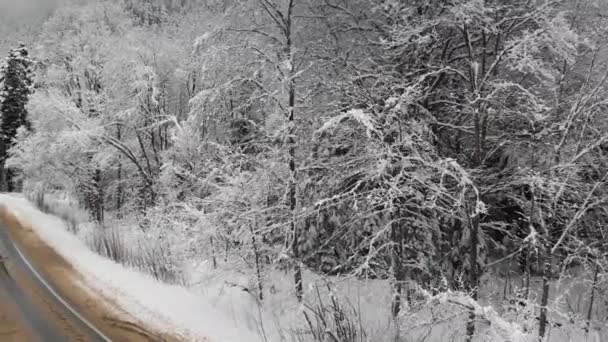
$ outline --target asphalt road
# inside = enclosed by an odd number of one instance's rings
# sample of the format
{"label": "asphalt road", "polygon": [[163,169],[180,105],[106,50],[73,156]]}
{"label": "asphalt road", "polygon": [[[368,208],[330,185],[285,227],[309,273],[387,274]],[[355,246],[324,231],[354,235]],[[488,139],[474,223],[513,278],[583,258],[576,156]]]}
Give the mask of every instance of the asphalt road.
{"label": "asphalt road", "polygon": [[[28,340],[49,342],[80,341],[104,342],[110,340],[79,314],[41,277],[39,273],[26,258],[20,249],[10,238],[5,224],[0,222],[0,255],[2,259],[0,263],[0,317],[11,317],[6,319],[11,324],[6,328],[16,336],[27,336]],[[4,309],[12,306],[12,310]],[[17,341],[24,337],[13,339]]]}

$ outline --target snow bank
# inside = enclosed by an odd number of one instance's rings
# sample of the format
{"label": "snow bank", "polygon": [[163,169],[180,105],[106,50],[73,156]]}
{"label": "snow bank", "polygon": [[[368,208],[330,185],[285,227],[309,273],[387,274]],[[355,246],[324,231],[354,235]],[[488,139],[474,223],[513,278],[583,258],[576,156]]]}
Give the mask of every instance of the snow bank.
{"label": "snow bank", "polygon": [[248,327],[241,322],[222,305],[222,301],[196,294],[181,286],[163,284],[149,276],[127,268],[90,251],[86,245],[75,236],[67,231],[65,225],[59,218],[42,213],[26,200],[16,196],[1,194],[0,205],[6,206],[20,221],[29,223],[36,230],[40,237],[65,258],[81,273],[90,288],[113,300],[127,312],[159,330],[175,333],[190,341],[219,341],[223,342],[258,341],[263,340],[252,326]]}
{"label": "snow bank", "polygon": [[[187,260],[185,272],[191,288],[161,283],[148,275],[118,264],[91,251],[83,241],[68,231],[60,218],[42,213],[23,197],[0,194],[0,205],[5,205],[19,220],[29,223],[48,244],[74,265],[83,274],[87,287],[110,298],[129,314],[142,320],[152,327],[179,335],[185,341],[251,342],[260,341],[308,341],[308,336],[300,334],[307,329],[302,313],[305,308],[294,300],[291,275],[277,270],[267,270],[264,281],[266,297],[262,305],[240,288],[250,288],[251,276],[238,267],[213,269],[209,263],[198,260]],[[403,312],[399,321],[402,341],[432,341],[459,340],[463,337],[469,311],[473,309],[478,317],[474,341],[515,342],[536,341],[536,329],[523,329],[518,320],[514,322],[499,315],[491,305],[483,306],[461,293],[447,292],[433,296],[428,293],[422,303]],[[352,278],[322,278],[305,271],[305,302],[315,305],[317,285],[322,289],[321,294],[326,301],[325,281],[331,281],[333,290],[346,305],[347,312],[350,304],[357,309],[359,317],[353,322],[362,324],[366,331],[365,341],[393,341],[393,324],[389,312],[391,300],[390,283],[380,280],[364,281]],[[556,342],[582,340],[585,336],[565,327],[550,330],[548,340]],[[134,237],[134,227],[118,226],[128,245],[136,242],[141,237]],[[588,337],[590,341],[600,341],[599,331],[591,331]]]}

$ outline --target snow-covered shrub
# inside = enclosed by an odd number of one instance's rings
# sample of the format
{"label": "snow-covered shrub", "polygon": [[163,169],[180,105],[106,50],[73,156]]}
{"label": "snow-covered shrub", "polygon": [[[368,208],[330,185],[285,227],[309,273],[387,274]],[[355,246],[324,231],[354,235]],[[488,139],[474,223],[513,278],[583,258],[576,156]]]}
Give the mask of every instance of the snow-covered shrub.
{"label": "snow-covered shrub", "polygon": [[184,282],[182,273],[179,266],[174,264],[168,255],[168,248],[167,244],[160,241],[148,240],[145,236],[137,234],[130,236],[120,233],[119,228],[113,228],[93,227],[92,231],[88,232],[86,240],[89,247],[95,252],[116,262],[124,265],[144,272],[151,275],[157,280],[173,284],[180,284]]}
{"label": "snow-covered shrub", "polygon": [[[319,285],[315,286],[315,295],[312,302],[304,304],[306,309],[303,312],[308,328],[304,330],[302,335],[308,337],[302,341],[307,341],[324,342],[328,341],[335,342],[363,342],[368,341],[367,333],[361,321],[360,306],[358,309],[347,300],[338,298],[329,284],[326,284],[329,294],[328,298],[324,298],[319,289]],[[297,336],[299,339],[303,336]]]}
{"label": "snow-covered shrub", "polygon": [[26,197],[40,210],[45,213],[51,214],[62,219],[71,233],[78,233],[79,225],[89,221],[89,214],[83,209],[78,206],[77,202],[65,194],[57,193],[46,193],[45,190],[44,185],[38,183],[29,190]]}
{"label": "snow-covered shrub", "polygon": [[476,327],[474,341],[505,341],[513,342],[536,341],[537,335],[531,331],[526,332],[517,321],[510,322],[498,314],[492,306],[482,306],[465,293],[459,292],[447,291],[434,295],[426,292],[425,301],[409,310],[402,313],[399,318],[400,324],[400,329],[407,341],[448,341],[459,340],[466,336],[465,323],[469,318],[470,313],[474,314]]}

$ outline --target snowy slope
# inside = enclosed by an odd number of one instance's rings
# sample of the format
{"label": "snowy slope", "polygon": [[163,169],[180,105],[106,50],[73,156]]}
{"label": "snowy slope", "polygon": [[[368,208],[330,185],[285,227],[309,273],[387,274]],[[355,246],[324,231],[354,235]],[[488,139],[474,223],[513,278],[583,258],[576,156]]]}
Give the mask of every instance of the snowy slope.
{"label": "snowy slope", "polygon": [[68,232],[60,219],[40,212],[26,200],[15,196],[1,194],[0,205],[4,205],[21,221],[30,224],[48,244],[69,261],[83,276],[89,287],[112,299],[130,314],[143,320],[153,327],[179,334],[187,341],[217,341],[228,342],[261,340],[257,333],[244,327],[231,316],[228,310],[216,304],[214,300],[192,292],[181,286],[162,284],[149,276],[127,268],[91,252],[83,242]]}

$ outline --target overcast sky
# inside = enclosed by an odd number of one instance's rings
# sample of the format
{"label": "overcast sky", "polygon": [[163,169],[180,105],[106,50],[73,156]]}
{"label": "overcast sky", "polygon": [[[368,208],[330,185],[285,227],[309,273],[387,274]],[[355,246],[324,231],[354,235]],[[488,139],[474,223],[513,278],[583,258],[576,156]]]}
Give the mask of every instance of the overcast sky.
{"label": "overcast sky", "polygon": [[0,59],[4,58],[10,48],[20,41],[27,43],[31,43],[32,38],[40,25],[53,8],[55,8],[61,0],[0,0]]}
{"label": "overcast sky", "polygon": [[41,14],[48,13],[48,10],[54,7],[59,0],[0,0],[0,16],[7,18],[13,18],[17,17],[22,18],[26,18],[32,16],[36,17]]}

